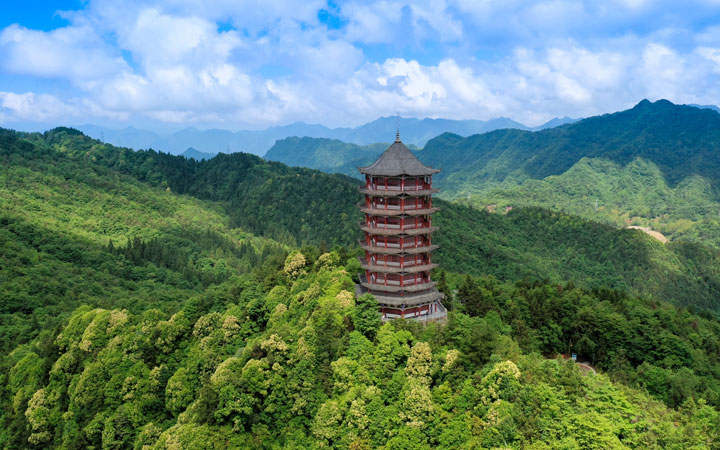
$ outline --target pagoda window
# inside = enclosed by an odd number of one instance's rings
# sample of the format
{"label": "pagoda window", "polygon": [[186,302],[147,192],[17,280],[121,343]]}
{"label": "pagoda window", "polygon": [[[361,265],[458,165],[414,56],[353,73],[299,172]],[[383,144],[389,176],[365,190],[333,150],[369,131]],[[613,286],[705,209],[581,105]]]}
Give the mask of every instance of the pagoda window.
{"label": "pagoda window", "polygon": [[387,179],[387,190],[396,190],[398,191],[402,189],[402,180],[399,178],[391,178]]}
{"label": "pagoda window", "polygon": [[401,265],[401,259],[399,256],[395,255],[389,255],[386,261],[386,265],[390,267],[400,267]]}
{"label": "pagoda window", "polygon": [[386,247],[391,248],[401,248],[401,244],[400,240],[396,237],[390,237],[386,239],[387,244]]}
{"label": "pagoda window", "polygon": [[390,217],[386,219],[385,228],[392,229],[400,229],[400,219],[396,217]]}

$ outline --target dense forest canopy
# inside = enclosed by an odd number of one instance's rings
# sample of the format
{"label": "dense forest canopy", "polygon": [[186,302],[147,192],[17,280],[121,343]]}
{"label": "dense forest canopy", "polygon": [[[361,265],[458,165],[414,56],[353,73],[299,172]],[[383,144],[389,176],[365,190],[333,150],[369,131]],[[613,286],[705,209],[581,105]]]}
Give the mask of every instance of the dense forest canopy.
{"label": "dense forest canopy", "polygon": [[[0,130],[0,325],[3,350],[0,360],[0,445],[4,448],[202,449],[213,448],[537,448],[718,448],[720,432],[720,321],[717,314],[720,273],[717,250],[696,243],[679,242],[664,246],[645,235],[539,208],[519,208],[502,215],[444,201],[437,216],[440,270],[435,274],[450,310],[447,324],[380,323],[373,297],[354,298],[354,277],[357,273],[357,180],[283,165],[244,154],[220,155],[206,162],[150,151],[128,151],[90,139],[73,129],[59,128],[41,135]],[[595,375],[558,355],[571,353],[594,367]]]}
{"label": "dense forest canopy", "polygon": [[[558,448],[711,448],[718,445],[719,427],[720,325],[716,319],[704,318],[670,307],[629,298],[610,290],[593,292],[543,283],[504,285],[490,279],[467,279],[459,286],[456,307],[445,326],[398,322],[381,325],[372,299],[352,297],[353,282],[339,252],[290,254],[284,264],[266,264],[267,270],[225,282],[189,301],[171,316],[152,308],[140,314],[118,309],[79,308],[58,332],[16,349],[4,361],[0,443],[7,447],[206,449],[211,448]],[[608,374],[584,375],[573,362],[553,357],[554,353],[575,350]]]}

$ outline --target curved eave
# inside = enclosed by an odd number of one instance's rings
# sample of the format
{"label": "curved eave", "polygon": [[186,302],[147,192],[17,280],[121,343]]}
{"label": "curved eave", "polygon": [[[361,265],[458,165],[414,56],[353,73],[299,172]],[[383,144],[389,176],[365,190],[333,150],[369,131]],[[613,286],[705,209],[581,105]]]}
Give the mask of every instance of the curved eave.
{"label": "curved eave", "polygon": [[431,195],[440,191],[436,188],[418,190],[408,190],[404,191],[392,190],[379,190],[369,189],[363,186],[359,187],[359,191],[364,194],[376,197],[395,197],[402,196],[417,197]]}
{"label": "curved eave", "polygon": [[362,206],[361,205],[360,209],[362,213],[378,216],[415,216],[426,215],[431,214],[439,210],[434,207],[429,208],[409,210],[405,210],[375,209]]}
{"label": "curved eave", "polygon": [[375,228],[368,226],[361,222],[361,230],[371,235],[392,236],[412,236],[430,234],[437,230],[439,228],[435,226],[425,227],[421,227],[409,229]]}
{"label": "curved eave", "polygon": [[443,295],[437,290],[433,289],[430,293],[411,294],[402,296],[391,296],[372,293],[379,305],[399,307],[403,305],[410,306],[431,303],[442,299]]}
{"label": "curved eave", "polygon": [[412,172],[414,173],[407,173],[406,171],[398,172],[394,172],[383,170],[376,170],[371,167],[373,166],[367,166],[365,167],[358,167],[358,171],[364,174],[373,176],[392,177],[413,176],[411,177],[422,176],[427,176],[435,174],[441,171],[440,169],[436,169],[425,167],[424,169]]}
{"label": "curved eave", "polygon": [[405,267],[397,267],[368,264],[363,258],[359,258],[362,268],[372,272],[402,274],[409,274],[429,271],[439,266],[435,263]]}
{"label": "curved eave", "polygon": [[415,254],[428,253],[434,251],[439,247],[437,245],[433,245],[399,249],[401,248],[388,248],[376,246],[368,246],[364,241],[359,241],[360,247],[369,252],[379,254],[399,255],[408,254]]}
{"label": "curved eave", "polygon": [[398,293],[405,292],[412,293],[417,292],[426,291],[435,287],[437,283],[432,281],[418,285],[408,286],[389,286],[377,284],[370,283],[365,280],[361,277],[360,282],[361,286],[371,291],[385,292],[392,293]]}

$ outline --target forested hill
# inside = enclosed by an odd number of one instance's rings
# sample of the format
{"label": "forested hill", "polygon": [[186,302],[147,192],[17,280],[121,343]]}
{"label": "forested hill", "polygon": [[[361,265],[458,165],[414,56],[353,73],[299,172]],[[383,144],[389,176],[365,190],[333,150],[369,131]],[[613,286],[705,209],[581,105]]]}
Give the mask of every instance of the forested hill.
{"label": "forested hill", "polygon": [[[557,281],[573,280],[584,287],[610,287],[696,307],[718,309],[720,294],[720,256],[717,251],[699,244],[677,243],[664,246],[636,230],[623,230],[574,217],[533,208],[515,209],[505,216],[445,202],[437,202],[441,209],[436,218],[441,230],[435,238],[440,247],[436,257],[446,270],[482,275],[493,275],[503,280],[515,280],[524,277]],[[292,168],[247,154],[220,155],[208,161],[200,162],[162,153],[117,148],[88,138],[71,129],[57,129],[47,133],[27,135],[6,131],[1,134],[9,168],[19,159],[29,160],[26,164],[33,165],[32,159],[41,156],[73,166],[73,171],[97,171],[124,174],[145,184],[145,188],[190,195],[221,208],[230,227],[235,227],[294,246],[308,244],[330,247],[336,244],[355,246],[359,235],[357,224],[360,216],[356,203],[360,200],[356,181],[343,176],[325,174],[315,170]]]}
{"label": "forested hill", "polygon": [[691,240],[720,248],[720,114],[713,110],[677,105],[663,100],[652,103],[645,100],[629,110],[585,119],[576,123],[534,133],[517,130],[502,130],[466,138],[447,134],[428,142],[421,154],[424,163],[443,168],[437,179],[443,197],[461,199],[478,207],[494,204],[499,206],[539,206],[621,226],[636,225],[651,227],[673,240]]}
{"label": "forested hill", "polygon": [[652,103],[645,99],[629,110],[584,119],[575,123],[537,132],[506,129],[464,138],[456,135],[445,134],[429,141],[422,152],[423,163],[443,168],[438,180],[447,179],[446,185],[451,188],[460,188],[463,182],[501,181],[510,175],[540,179],[565,172],[582,158],[603,158],[625,165],[638,158],[653,162],[659,167],[669,183],[673,185],[691,175],[698,175],[710,179],[716,189],[720,188],[720,115],[716,111],[674,104],[663,99]]}
{"label": "forested hill", "polygon": [[268,160],[281,162],[290,166],[314,168],[329,173],[341,173],[355,178],[359,175],[357,167],[371,164],[389,145],[380,143],[365,145],[359,145],[345,142],[335,139],[330,139],[303,137],[292,137],[276,141],[264,156]]}
{"label": "forested hill", "polygon": [[[333,252],[321,254],[294,252],[265,277],[256,275],[223,283],[168,314],[152,309],[137,314],[123,309],[80,308],[61,328],[0,358],[0,447],[10,448],[194,450],[251,449],[309,449],[451,450],[464,448],[671,449],[717,449],[720,434],[719,327],[720,323],[667,306],[625,297],[613,291],[591,292],[567,285],[540,283],[499,284],[486,280],[465,280],[457,294],[465,306],[451,314],[447,326],[397,322],[381,325],[375,301],[367,295],[354,300],[350,261]],[[579,366],[554,354],[574,350],[601,370],[597,375],[581,373]]]}
{"label": "forested hill", "polygon": [[178,193],[191,195],[206,200],[223,202],[231,224],[274,239],[293,244],[313,242],[346,243],[354,242],[358,234],[357,225],[348,214],[357,215],[356,209],[350,206],[359,195],[354,181],[312,170],[290,167],[246,153],[220,154],[209,160],[199,161],[155,151],[137,151],[112,146],[87,137],[78,131],[66,128],[59,128],[42,134],[13,135],[13,139],[22,139],[41,148],[49,147],[68,157],[88,164],[99,165],[134,177],[140,181]]}
{"label": "forested hill", "polygon": [[[374,298],[353,296],[354,274],[361,270],[354,250],[338,246],[328,251],[319,241],[338,239],[344,228],[356,230],[356,181],[305,169],[300,170],[247,155],[222,155],[204,163],[154,152],[134,152],[105,145],[68,128],[41,134],[0,132],[0,448],[191,450],[332,448],[362,450],[489,448],[690,449],[717,448],[720,429],[720,323],[716,313],[673,306],[657,298],[710,306],[717,297],[717,255],[699,245],[662,246],[638,231],[623,230],[540,209],[514,210],[504,216],[440,201],[442,272],[435,274],[451,311],[446,326],[400,321],[381,325]],[[287,238],[286,245],[254,235],[238,225],[261,213],[276,220],[266,231]],[[583,374],[578,365],[557,356],[572,351],[596,367],[598,374]],[[638,298],[610,287],[624,285],[631,291],[652,293],[654,298]],[[290,242],[319,242],[320,246],[286,246]],[[467,270],[483,277],[462,276]]]}

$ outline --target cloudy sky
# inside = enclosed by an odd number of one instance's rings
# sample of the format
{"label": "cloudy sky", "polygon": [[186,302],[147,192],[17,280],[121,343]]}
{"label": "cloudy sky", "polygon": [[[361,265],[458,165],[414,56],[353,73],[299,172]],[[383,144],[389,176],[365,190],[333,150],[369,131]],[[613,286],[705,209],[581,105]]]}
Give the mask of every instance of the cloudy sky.
{"label": "cloudy sky", "polygon": [[0,23],[0,126],[24,128],[91,123],[122,126],[192,126],[237,129],[284,124],[300,120],[332,126],[350,126],[399,112],[404,116],[487,119],[503,115],[533,126],[556,116],[580,117],[624,109],[644,98],[665,98],[678,103],[720,104],[720,0],[655,1],[651,0],[499,0],[364,1],[266,0],[27,0],[4,3]]}

